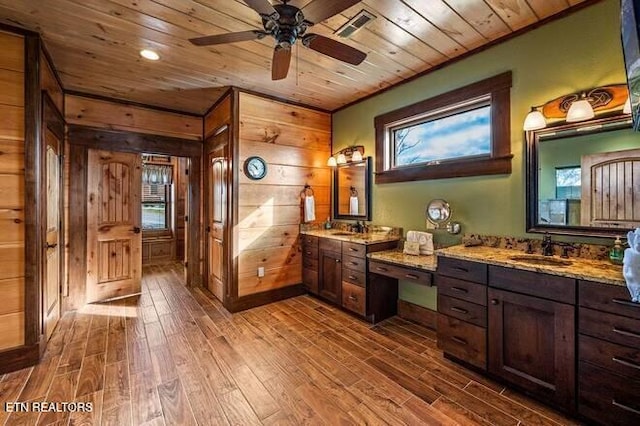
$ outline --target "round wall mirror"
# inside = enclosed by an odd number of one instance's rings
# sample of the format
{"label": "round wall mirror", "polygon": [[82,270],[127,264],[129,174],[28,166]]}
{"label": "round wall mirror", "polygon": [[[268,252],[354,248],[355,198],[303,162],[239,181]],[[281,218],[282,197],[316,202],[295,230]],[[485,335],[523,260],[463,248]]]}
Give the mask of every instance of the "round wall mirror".
{"label": "round wall mirror", "polygon": [[445,200],[439,199],[435,199],[430,201],[426,209],[426,216],[429,221],[438,227],[448,222],[451,216],[451,210],[449,204]]}

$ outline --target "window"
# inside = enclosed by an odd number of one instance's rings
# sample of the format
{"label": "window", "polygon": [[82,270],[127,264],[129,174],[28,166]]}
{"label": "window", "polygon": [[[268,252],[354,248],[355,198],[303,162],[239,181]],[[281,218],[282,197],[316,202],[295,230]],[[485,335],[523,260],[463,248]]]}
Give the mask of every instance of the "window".
{"label": "window", "polygon": [[376,183],[382,183],[507,173],[511,173],[510,130],[510,100],[511,72],[502,74],[379,116],[375,118],[376,136]]}
{"label": "window", "polygon": [[556,199],[581,199],[581,166],[573,166],[571,167],[555,168],[556,176]]}
{"label": "window", "polygon": [[169,206],[170,196],[170,185],[158,184],[142,184],[142,228],[145,230],[166,230],[170,229],[170,210]]}

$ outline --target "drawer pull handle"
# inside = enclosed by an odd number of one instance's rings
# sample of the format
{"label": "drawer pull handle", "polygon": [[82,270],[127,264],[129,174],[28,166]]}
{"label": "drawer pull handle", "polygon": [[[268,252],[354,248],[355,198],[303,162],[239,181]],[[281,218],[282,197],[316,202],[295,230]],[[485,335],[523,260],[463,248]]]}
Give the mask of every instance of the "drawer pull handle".
{"label": "drawer pull handle", "polygon": [[356,262],[350,261],[349,264],[353,266],[358,266],[358,263]]}
{"label": "drawer pull handle", "polygon": [[452,336],[451,339],[453,341],[462,345],[466,345],[469,343],[464,339],[456,336]]}
{"label": "drawer pull handle", "polygon": [[356,280],[359,278],[353,275],[349,275],[348,278],[352,280]]}
{"label": "drawer pull handle", "polygon": [[463,272],[467,273],[470,271],[466,268],[460,267],[453,267],[453,269]]}
{"label": "drawer pull handle", "polygon": [[463,293],[468,293],[468,290],[463,288],[457,287],[453,286],[455,287],[451,287],[452,290]]}
{"label": "drawer pull handle", "polygon": [[310,251],[306,251],[307,256],[308,255],[311,255],[313,253]]}
{"label": "drawer pull handle", "polygon": [[388,269],[384,267],[376,267],[376,271],[377,270],[384,272],[388,272]]}
{"label": "drawer pull handle", "polygon": [[619,364],[636,369],[639,369],[640,371],[640,365],[634,363],[620,358],[614,357],[612,357],[612,361]]}
{"label": "drawer pull handle", "polygon": [[416,280],[420,278],[420,277],[414,274],[407,273],[406,275],[405,273],[405,277],[411,279]]}
{"label": "drawer pull handle", "polygon": [[498,305],[499,303],[500,302],[496,299],[492,299],[491,302],[492,305]]}
{"label": "drawer pull handle", "polygon": [[348,299],[352,301],[357,301],[357,297],[353,295],[350,295]]}
{"label": "drawer pull handle", "polygon": [[349,251],[355,252],[359,251],[359,249],[351,247],[350,246]]}
{"label": "drawer pull handle", "polygon": [[611,299],[613,303],[618,304],[625,306],[631,307],[638,308],[638,303],[636,303],[626,300],[616,298],[612,298],[614,299]]}
{"label": "drawer pull handle", "polygon": [[468,310],[462,308],[456,307],[455,306],[450,308],[452,311],[464,314],[468,314]]}
{"label": "drawer pull handle", "polygon": [[613,331],[613,332],[629,337],[640,338],[640,334],[619,328],[614,326]]}
{"label": "drawer pull handle", "polygon": [[640,415],[640,411],[636,409],[630,407],[624,404],[617,402],[614,398],[612,401],[612,405],[613,405],[626,411],[632,412],[633,413],[637,415]]}

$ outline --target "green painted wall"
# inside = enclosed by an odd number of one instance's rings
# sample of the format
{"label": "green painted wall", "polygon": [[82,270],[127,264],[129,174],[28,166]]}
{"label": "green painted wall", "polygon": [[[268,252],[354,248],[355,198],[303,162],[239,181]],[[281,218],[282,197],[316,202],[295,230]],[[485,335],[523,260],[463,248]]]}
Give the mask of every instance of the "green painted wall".
{"label": "green painted wall", "polygon": [[[527,113],[532,105],[540,105],[553,98],[582,89],[626,81],[619,31],[619,0],[605,0],[594,5],[408,83],[333,114],[333,136],[334,152],[344,147],[355,144],[364,144],[367,155],[375,155],[374,117],[378,115],[434,96],[509,70],[513,71],[513,86],[511,92],[511,150],[514,155],[511,175],[447,179],[378,185],[373,186],[373,220],[375,224],[399,226],[405,229],[425,229],[424,209],[428,201],[435,198],[444,198],[452,205],[454,218],[462,223],[464,232],[498,235],[525,235],[525,207],[524,150],[522,124]],[[403,282],[400,289],[401,298],[428,307],[435,307],[434,293],[409,287]],[[435,238],[436,243],[447,244],[459,241],[438,231]]]}

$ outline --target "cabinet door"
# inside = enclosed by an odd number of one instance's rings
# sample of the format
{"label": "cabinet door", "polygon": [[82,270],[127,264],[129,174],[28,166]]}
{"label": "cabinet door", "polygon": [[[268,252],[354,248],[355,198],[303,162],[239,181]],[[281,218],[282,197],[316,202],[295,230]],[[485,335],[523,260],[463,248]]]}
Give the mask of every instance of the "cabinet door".
{"label": "cabinet door", "polygon": [[547,400],[551,403],[570,409],[575,408],[575,306],[505,291],[489,288],[488,333],[489,371]]}
{"label": "cabinet door", "polygon": [[320,255],[320,275],[318,285],[319,295],[335,303],[340,304],[342,296],[342,287],[341,283],[342,279],[342,269],[341,254],[339,253],[321,250]]}

